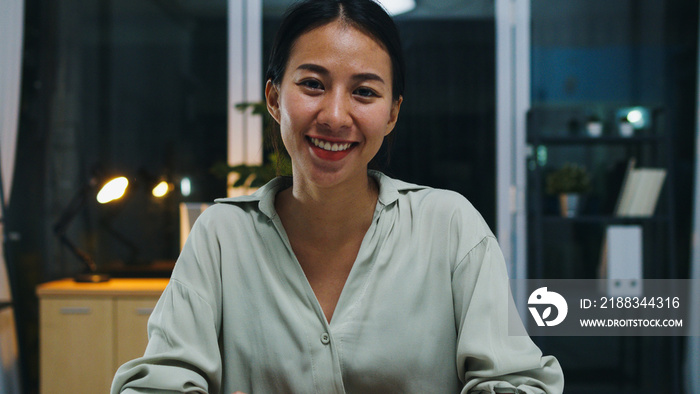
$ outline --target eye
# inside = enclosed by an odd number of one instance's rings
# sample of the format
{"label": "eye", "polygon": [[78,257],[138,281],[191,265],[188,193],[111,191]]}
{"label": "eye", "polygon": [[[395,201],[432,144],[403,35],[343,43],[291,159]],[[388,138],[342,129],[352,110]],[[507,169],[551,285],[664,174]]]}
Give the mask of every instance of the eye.
{"label": "eye", "polygon": [[361,87],[357,89],[356,89],[354,93],[355,94],[362,97],[367,98],[375,97],[379,97],[379,95],[372,89],[365,87]]}
{"label": "eye", "polygon": [[307,79],[299,82],[298,85],[312,90],[319,90],[323,89],[323,85],[317,80],[313,79]]}

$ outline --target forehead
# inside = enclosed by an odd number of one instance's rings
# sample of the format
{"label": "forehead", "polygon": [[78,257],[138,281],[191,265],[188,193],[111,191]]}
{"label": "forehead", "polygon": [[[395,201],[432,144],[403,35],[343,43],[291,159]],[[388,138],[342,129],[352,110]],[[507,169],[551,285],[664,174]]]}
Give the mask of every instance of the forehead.
{"label": "forehead", "polygon": [[339,65],[365,67],[372,68],[376,72],[391,72],[391,59],[385,47],[374,37],[350,24],[337,20],[313,29],[299,36],[294,43],[291,49],[288,64],[294,70],[299,64],[320,62],[328,66]]}

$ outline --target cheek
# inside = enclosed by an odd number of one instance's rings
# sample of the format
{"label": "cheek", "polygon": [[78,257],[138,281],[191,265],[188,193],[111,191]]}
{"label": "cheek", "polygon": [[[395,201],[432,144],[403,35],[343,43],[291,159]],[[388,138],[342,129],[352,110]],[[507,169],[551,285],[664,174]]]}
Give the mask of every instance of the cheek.
{"label": "cheek", "polygon": [[289,131],[302,124],[306,123],[310,119],[313,112],[313,104],[299,97],[293,97],[285,96],[281,102],[280,107],[280,127],[282,128],[282,132]]}
{"label": "cheek", "polygon": [[373,137],[383,137],[387,134],[390,115],[389,107],[385,108],[382,107],[378,108],[369,108],[359,114],[358,119],[362,119],[363,129]]}
{"label": "cheek", "polygon": [[313,110],[308,103],[299,98],[293,98],[287,97],[283,105],[280,105],[280,133],[283,144],[294,162],[298,151],[305,149],[306,141],[302,136],[304,131],[308,129],[313,121]]}

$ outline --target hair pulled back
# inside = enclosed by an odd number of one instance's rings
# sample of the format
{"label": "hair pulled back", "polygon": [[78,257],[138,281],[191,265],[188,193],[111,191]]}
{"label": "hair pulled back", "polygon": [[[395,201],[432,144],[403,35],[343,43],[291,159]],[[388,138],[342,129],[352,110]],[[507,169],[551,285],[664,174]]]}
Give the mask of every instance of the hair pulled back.
{"label": "hair pulled back", "polygon": [[280,84],[288,62],[293,45],[302,34],[331,22],[338,20],[356,28],[371,36],[387,50],[392,64],[392,99],[397,100],[403,95],[404,89],[405,67],[402,49],[398,31],[392,19],[380,5],[372,0],[305,0],[291,6],[285,14],[275,38],[271,52],[265,80],[270,80],[276,85]]}

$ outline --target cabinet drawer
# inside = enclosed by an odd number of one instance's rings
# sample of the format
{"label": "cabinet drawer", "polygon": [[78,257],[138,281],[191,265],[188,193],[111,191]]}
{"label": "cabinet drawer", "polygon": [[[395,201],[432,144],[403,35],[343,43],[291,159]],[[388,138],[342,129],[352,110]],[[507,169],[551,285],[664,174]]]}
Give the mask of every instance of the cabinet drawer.
{"label": "cabinet drawer", "polygon": [[116,299],[117,327],[117,336],[115,344],[116,363],[117,367],[128,361],[143,355],[148,341],[147,330],[147,323],[151,313],[157,302],[158,298],[154,297],[133,298],[128,298]]}
{"label": "cabinet drawer", "polygon": [[106,392],[109,388],[113,375],[113,350],[111,338],[113,337],[113,304],[111,298],[63,297],[48,297],[41,300],[40,305],[41,392],[45,394],[56,393],[89,393]]}

